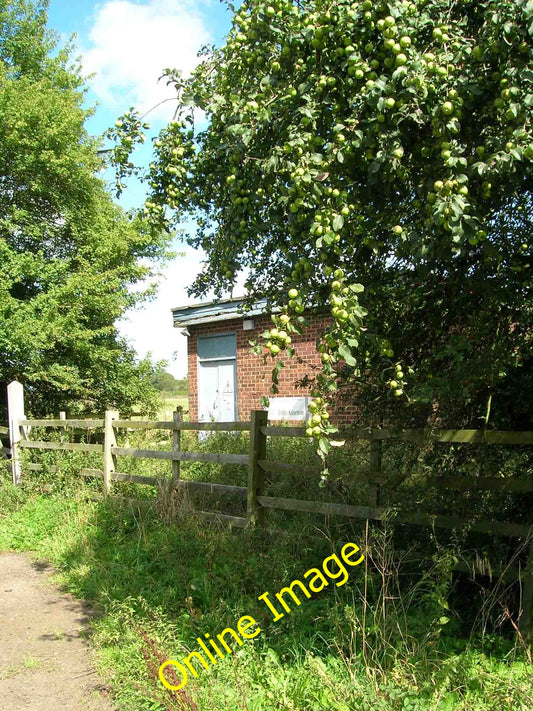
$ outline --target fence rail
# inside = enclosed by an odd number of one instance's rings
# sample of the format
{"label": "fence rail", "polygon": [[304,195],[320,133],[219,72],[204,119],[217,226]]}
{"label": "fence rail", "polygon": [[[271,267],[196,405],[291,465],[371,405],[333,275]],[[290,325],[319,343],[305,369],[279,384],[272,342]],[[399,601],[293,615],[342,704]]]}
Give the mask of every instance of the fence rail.
{"label": "fence rail", "polygon": [[37,419],[33,420],[21,419],[18,424],[22,427],[34,427],[55,428],[59,427],[63,428],[68,427],[72,428],[87,429],[100,428],[104,426],[104,419]]}
{"label": "fence rail", "polygon": [[[1,439],[0,440],[0,458],[9,458],[11,455],[11,448],[3,446]],[[4,438],[8,438],[9,434],[9,426],[0,425],[0,438]]]}
{"label": "fence rail", "polygon": [[[533,445],[533,432],[527,431],[522,432],[477,430],[439,430],[379,428],[356,428],[344,427],[339,430],[339,438],[355,440],[382,440],[423,441],[427,439],[432,441],[446,443],[495,444],[510,445]],[[305,437],[305,427],[266,426],[261,428],[261,432],[266,436],[293,437]]]}
{"label": "fence rail", "polygon": [[[81,468],[79,476],[102,481],[104,495],[109,494],[113,487],[125,483],[153,486],[165,491],[184,491],[235,496],[246,500],[246,516],[233,516],[213,511],[198,511],[204,518],[221,521],[237,527],[266,525],[265,514],[269,509],[341,517],[363,521],[391,521],[395,525],[411,525],[450,529],[467,529],[474,532],[528,541],[533,538],[533,520],[528,523],[481,519],[474,516],[466,517],[428,513],[424,511],[394,512],[380,504],[383,487],[388,484],[382,472],[383,441],[394,441],[484,445],[533,446],[533,432],[520,432],[473,430],[427,430],[384,427],[342,428],[338,436],[343,439],[368,441],[370,445],[368,455],[370,464],[364,474],[368,487],[368,505],[316,501],[268,496],[266,490],[266,473],[318,475],[321,467],[313,465],[304,466],[268,459],[267,454],[267,439],[274,437],[305,438],[305,427],[269,426],[266,411],[254,411],[249,422],[183,422],[178,410],[171,421],[121,419],[118,412],[108,410],[103,418],[67,419],[62,412],[59,419],[26,419],[22,401],[17,401],[12,405],[9,427],[0,426],[0,435],[9,437],[10,447],[1,447],[2,455],[10,454],[14,481],[18,483],[21,471],[20,449],[99,453],[102,457],[102,468]],[[457,491],[496,491],[519,495],[533,492],[533,480],[529,478],[486,476],[436,476],[425,481],[428,488]],[[248,454],[233,454],[183,450],[181,436],[182,431],[211,432],[250,432]],[[181,476],[181,462],[199,462],[247,466],[249,482],[244,486],[185,480]],[[166,430],[171,432],[172,448],[165,450],[117,446],[118,430]],[[60,430],[103,430],[103,444],[61,441],[57,442],[29,439],[32,428],[56,428]],[[129,474],[118,471],[118,457],[170,461],[172,470],[168,477]],[[533,542],[530,549],[526,573],[516,570],[524,582],[520,628],[533,640]],[[60,467],[29,463],[24,465],[24,470],[60,472]],[[14,388],[15,396],[21,395],[20,389]],[[512,577],[508,569],[505,576]]]}
{"label": "fence rail", "polygon": [[73,443],[65,442],[51,442],[35,440],[20,440],[17,445],[22,448],[34,449],[53,450],[78,451],[93,452],[103,453],[104,445],[96,444]]}

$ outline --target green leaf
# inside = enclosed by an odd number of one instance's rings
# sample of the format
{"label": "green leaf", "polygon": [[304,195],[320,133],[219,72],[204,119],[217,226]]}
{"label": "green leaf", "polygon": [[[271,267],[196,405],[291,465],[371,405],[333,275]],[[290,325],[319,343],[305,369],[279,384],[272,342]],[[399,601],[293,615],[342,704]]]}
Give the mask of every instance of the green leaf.
{"label": "green leaf", "polygon": [[349,366],[356,366],[356,361],[351,352],[349,348],[346,344],[341,344],[338,349],[339,354],[345,361]]}
{"label": "green leaf", "polygon": [[333,230],[336,232],[340,232],[344,225],[344,219],[342,215],[338,214],[334,217],[333,221],[332,226],[333,224]]}
{"label": "green leaf", "polygon": [[330,445],[333,447],[341,447],[345,445],[346,440],[329,440]]}
{"label": "green leaf", "polygon": [[352,292],[356,293],[360,293],[364,292],[364,287],[362,284],[356,283],[355,284],[351,284],[349,287]]}
{"label": "green leaf", "polygon": [[328,454],[330,450],[330,442],[327,438],[323,437],[321,437],[318,442],[318,445],[321,451],[324,455]]}

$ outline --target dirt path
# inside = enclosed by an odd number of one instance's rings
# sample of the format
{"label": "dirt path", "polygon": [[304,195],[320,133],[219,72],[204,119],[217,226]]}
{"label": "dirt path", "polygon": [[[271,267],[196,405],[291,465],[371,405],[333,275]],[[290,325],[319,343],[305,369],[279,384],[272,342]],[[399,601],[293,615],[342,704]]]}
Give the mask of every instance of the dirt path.
{"label": "dirt path", "polygon": [[49,580],[50,568],[21,554],[0,553],[0,711],[24,711],[31,709],[54,711],[65,709],[72,711],[112,711],[116,708],[106,696],[106,691],[90,665],[89,648],[84,636],[89,620],[90,610],[85,604],[58,590]]}

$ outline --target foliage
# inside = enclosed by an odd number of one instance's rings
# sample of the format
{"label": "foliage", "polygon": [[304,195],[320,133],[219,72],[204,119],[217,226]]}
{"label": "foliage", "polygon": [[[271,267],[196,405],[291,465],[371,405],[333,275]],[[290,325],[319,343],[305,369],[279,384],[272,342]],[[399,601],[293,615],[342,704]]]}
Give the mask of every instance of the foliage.
{"label": "foliage", "polygon": [[[532,3],[500,0],[345,1],[247,0],[234,13],[232,29],[223,48],[205,50],[203,60],[189,80],[169,71],[167,79],[177,87],[178,115],[159,135],[148,177],[151,191],[144,210],[149,222],[163,226],[187,213],[197,217],[198,230],[189,243],[206,250],[207,262],[193,289],[197,295],[230,288],[244,268],[250,300],[266,294],[270,306],[282,305],[272,330],[263,334],[268,351],[275,359],[291,351],[291,332],[305,327],[304,309],[329,309],[333,323],[319,344],[324,365],[315,392],[327,400],[343,377],[356,381],[362,404],[369,403],[380,412],[400,410],[399,405],[438,402],[441,416],[476,426],[490,415],[489,397],[513,369],[521,378],[531,345],[531,249],[533,132]],[[199,111],[205,112],[209,124],[194,125]],[[497,415],[504,411],[496,397],[491,404]]]}
{"label": "foliage", "polygon": [[[284,708],[401,710],[406,709],[488,710],[496,706],[526,709],[531,707],[530,667],[510,642],[490,636],[466,641],[454,635],[445,602],[451,585],[446,550],[439,551],[439,562],[398,591],[394,566],[384,569],[390,596],[385,600],[379,593],[382,575],[369,569],[366,587],[363,574],[352,574],[345,587],[322,592],[285,617],[282,623],[273,624],[256,598],[266,589],[273,593],[331,552],[328,541],[317,541],[312,547],[303,539],[225,530],[197,522],[193,517],[180,518],[177,525],[168,525],[153,515],[140,515],[113,501],[96,504],[87,500],[87,495],[19,496],[8,484],[0,493],[4,500],[13,499],[0,513],[0,549],[30,550],[53,563],[60,581],[70,593],[92,602],[97,612],[91,637],[100,671],[111,684],[115,703],[126,710],[184,709],[177,699],[163,701],[161,685],[148,662],[155,649],[166,658],[180,658],[196,646],[196,638],[206,632],[216,634],[248,613],[260,622],[263,633],[185,687],[194,704],[207,711],[224,708],[275,709]],[[386,540],[376,546],[375,558],[390,566],[392,549]]]}
{"label": "foliage", "polygon": [[152,382],[158,392],[165,392],[172,393],[176,395],[188,395],[188,382],[187,377],[180,379],[175,378],[173,375],[163,370],[162,370],[154,374]]}
{"label": "foliage", "polygon": [[148,407],[155,407],[155,395],[150,382],[154,368],[148,360],[138,363],[133,350],[119,335],[114,323],[128,309],[149,295],[148,291],[129,289],[153,273],[147,264],[164,256],[167,237],[121,211],[114,203],[98,172],[102,169],[98,141],[89,137],[83,125],[90,112],[83,107],[86,86],[79,66],[71,58],[71,46],[59,47],[54,35],[46,27],[46,2],[30,3],[25,0],[0,1],[0,381],[19,380],[26,384],[32,412],[55,411],[76,400],[85,400],[85,407],[117,406],[127,410],[140,401]]}

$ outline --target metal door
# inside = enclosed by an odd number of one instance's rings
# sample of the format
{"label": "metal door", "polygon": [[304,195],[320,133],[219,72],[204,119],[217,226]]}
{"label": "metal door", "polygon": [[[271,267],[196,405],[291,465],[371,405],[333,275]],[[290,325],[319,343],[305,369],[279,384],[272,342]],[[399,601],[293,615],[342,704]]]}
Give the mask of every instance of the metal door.
{"label": "metal door", "polygon": [[235,393],[236,365],[235,361],[209,361],[199,363],[199,421],[234,421],[236,416],[235,409]]}
{"label": "metal door", "polygon": [[236,340],[235,333],[215,336],[202,337],[198,339],[198,407],[200,421],[233,421],[237,420],[236,401],[237,397],[236,360]]}

